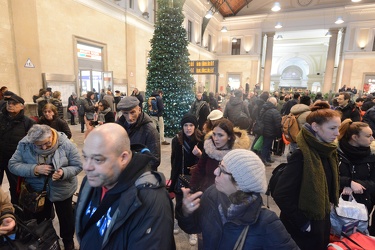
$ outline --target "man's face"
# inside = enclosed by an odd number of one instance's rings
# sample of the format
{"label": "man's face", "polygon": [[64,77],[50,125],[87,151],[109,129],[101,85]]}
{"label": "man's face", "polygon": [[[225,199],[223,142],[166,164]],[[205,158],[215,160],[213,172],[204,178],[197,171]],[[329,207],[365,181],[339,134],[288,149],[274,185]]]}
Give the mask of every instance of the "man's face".
{"label": "man's face", "polygon": [[119,154],[117,150],[111,146],[111,143],[107,143],[101,138],[97,138],[100,137],[97,134],[87,137],[83,149],[83,170],[86,172],[87,180],[92,187],[101,187],[103,186],[110,189],[118,182],[118,178],[121,173],[125,168],[130,158],[129,152],[124,152]]}
{"label": "man's face", "polygon": [[13,100],[8,100],[7,103],[7,107],[6,105],[7,110],[10,114],[17,115],[23,108],[24,110],[24,105]]}
{"label": "man's face", "polygon": [[337,97],[337,101],[339,105],[339,106],[344,107],[347,105],[349,100],[348,99],[346,100],[344,99],[344,95],[340,95]]}
{"label": "man's face", "polygon": [[196,96],[197,100],[201,100],[202,98],[202,93],[200,93],[196,94]]}
{"label": "man's face", "polygon": [[132,124],[136,122],[141,113],[141,110],[139,106],[136,106],[136,107],[129,111],[122,111],[123,115],[125,118],[127,122],[127,123]]}

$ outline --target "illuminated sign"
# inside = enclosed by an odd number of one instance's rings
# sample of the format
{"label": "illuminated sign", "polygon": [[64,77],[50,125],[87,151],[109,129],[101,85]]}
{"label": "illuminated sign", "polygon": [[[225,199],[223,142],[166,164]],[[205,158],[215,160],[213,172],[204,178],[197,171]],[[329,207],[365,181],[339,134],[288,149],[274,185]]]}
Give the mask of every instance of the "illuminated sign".
{"label": "illuminated sign", "polygon": [[190,71],[191,74],[217,74],[218,72],[218,60],[201,60],[199,61],[189,61]]}
{"label": "illuminated sign", "polygon": [[101,61],[102,59],[101,52],[102,54],[102,49],[97,47],[90,46],[78,43],[77,46],[77,55],[79,58],[83,58],[88,59],[97,60]]}

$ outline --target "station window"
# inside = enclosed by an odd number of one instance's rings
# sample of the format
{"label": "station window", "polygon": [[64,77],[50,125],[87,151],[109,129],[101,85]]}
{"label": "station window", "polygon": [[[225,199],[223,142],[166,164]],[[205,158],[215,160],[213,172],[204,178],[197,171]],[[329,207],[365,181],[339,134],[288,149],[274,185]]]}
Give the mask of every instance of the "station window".
{"label": "station window", "polygon": [[242,40],[237,38],[236,40],[238,41],[234,42],[232,40],[232,55],[240,55],[241,41]]}
{"label": "station window", "polygon": [[193,30],[191,29],[193,29],[192,25],[193,27],[192,21],[188,20],[187,31],[187,38],[189,42],[192,42],[192,34]]}

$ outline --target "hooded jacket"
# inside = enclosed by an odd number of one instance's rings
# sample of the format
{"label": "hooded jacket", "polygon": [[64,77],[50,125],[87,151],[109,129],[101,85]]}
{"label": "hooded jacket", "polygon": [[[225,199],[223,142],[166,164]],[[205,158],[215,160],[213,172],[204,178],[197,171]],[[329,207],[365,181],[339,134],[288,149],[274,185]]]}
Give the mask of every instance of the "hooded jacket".
{"label": "hooded jacket", "polygon": [[250,114],[249,113],[247,104],[240,98],[236,97],[231,97],[225,108],[224,112],[223,117],[228,118],[232,123],[236,124],[237,121],[239,117],[240,117],[241,111],[246,114],[247,117],[250,118]]}
{"label": "hooded jacket", "polygon": [[125,169],[120,175],[117,184],[105,194],[101,204],[103,204],[106,198],[116,194],[119,197],[112,203],[106,214],[110,214],[111,218],[108,223],[101,239],[93,238],[99,230],[93,225],[87,230],[85,235],[81,235],[84,228],[82,219],[87,211],[88,204],[92,201],[96,192],[101,196],[101,187],[95,188],[90,186],[86,179],[83,180],[77,205],[76,216],[76,232],[82,249],[91,249],[92,244],[101,242],[101,246],[96,246],[94,249],[175,249],[175,244],[173,234],[173,207],[171,201],[165,188],[165,179],[162,173],[151,171],[149,165],[151,157],[147,155],[133,152],[132,159]]}
{"label": "hooded jacket", "polygon": [[148,148],[152,154],[156,157],[152,164],[153,170],[156,170],[160,163],[160,157],[161,153],[160,148],[160,137],[158,132],[154,126],[152,120],[148,115],[143,112],[142,111],[137,120],[134,124],[129,124],[126,120],[124,116],[121,116],[117,122],[120,125],[126,130],[130,139],[131,144],[140,144]]}
{"label": "hooded jacket", "polygon": [[[205,190],[214,183],[215,178],[214,171],[217,168],[219,163],[223,158],[231,149],[220,150],[216,148],[213,142],[212,137],[212,130],[205,136],[204,147],[204,151],[196,167],[192,172],[192,176],[190,185],[193,189],[198,190]],[[251,144],[250,139],[246,131],[239,129],[235,127],[234,130],[237,136],[234,144],[232,149],[249,149]]]}
{"label": "hooded jacket", "polygon": [[270,102],[266,102],[262,107],[260,112],[260,116],[263,122],[264,127],[263,130],[263,136],[266,137],[276,137],[280,138],[281,136],[281,129],[282,125],[281,124],[281,116],[277,109],[275,105]]}

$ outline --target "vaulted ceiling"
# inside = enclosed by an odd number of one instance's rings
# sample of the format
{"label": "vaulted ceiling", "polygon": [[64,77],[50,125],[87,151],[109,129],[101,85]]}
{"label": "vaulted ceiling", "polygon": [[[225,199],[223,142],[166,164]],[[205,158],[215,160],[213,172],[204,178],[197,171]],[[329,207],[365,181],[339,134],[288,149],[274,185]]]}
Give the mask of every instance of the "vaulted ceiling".
{"label": "vaulted ceiling", "polygon": [[224,17],[239,16],[252,15],[272,13],[271,9],[275,2],[279,2],[281,6],[281,11],[286,12],[316,9],[324,8],[339,7],[362,4],[371,3],[375,0],[363,0],[358,3],[354,3],[350,0],[200,0],[211,5],[214,12],[218,12]]}

